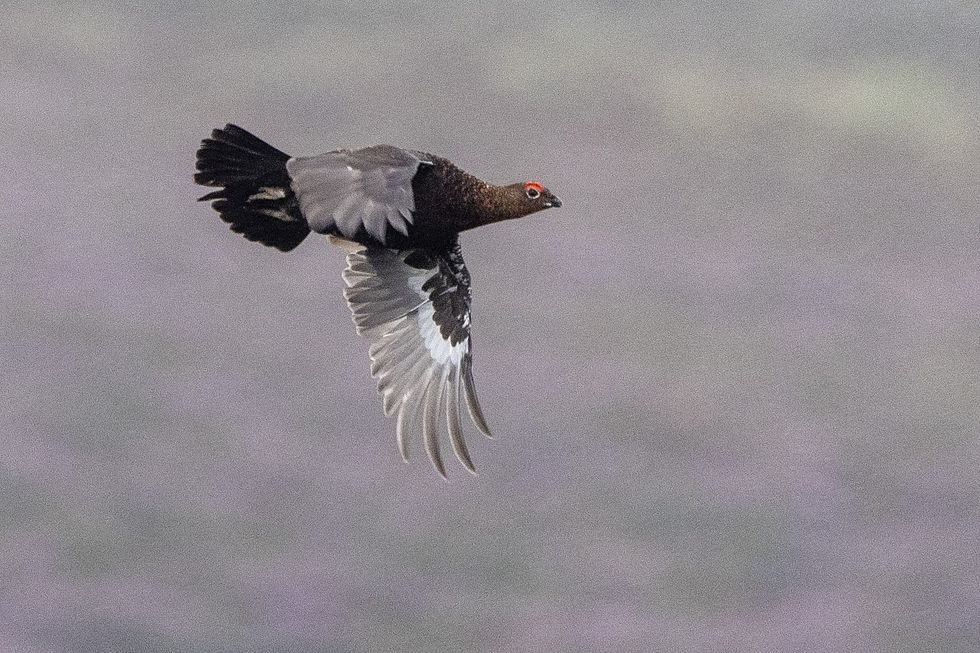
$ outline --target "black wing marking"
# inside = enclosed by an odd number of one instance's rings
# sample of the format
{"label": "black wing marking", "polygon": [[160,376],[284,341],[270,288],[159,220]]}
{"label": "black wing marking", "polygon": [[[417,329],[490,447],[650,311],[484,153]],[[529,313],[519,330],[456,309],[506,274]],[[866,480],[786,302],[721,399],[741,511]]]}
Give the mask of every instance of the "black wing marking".
{"label": "black wing marking", "polygon": [[470,280],[458,243],[445,250],[416,249],[412,250],[362,249],[348,254],[344,279],[347,286],[345,293],[358,333],[370,338],[371,373],[377,380],[386,416],[397,414],[397,438],[401,455],[407,462],[409,438],[420,431],[429,457],[438,472],[445,476],[439,445],[440,422],[445,418],[452,447],[458,459],[471,473],[475,470],[464,440],[460,416],[460,402],[465,401],[470,415],[479,430],[490,438],[490,431],[478,401],[473,380],[470,329]]}

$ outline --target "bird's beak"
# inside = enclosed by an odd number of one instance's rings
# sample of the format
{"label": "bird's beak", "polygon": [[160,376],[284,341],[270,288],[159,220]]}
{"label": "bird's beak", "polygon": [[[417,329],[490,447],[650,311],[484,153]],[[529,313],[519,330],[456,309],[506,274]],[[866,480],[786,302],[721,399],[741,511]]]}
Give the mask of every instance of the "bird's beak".
{"label": "bird's beak", "polygon": [[554,197],[550,200],[549,205],[549,207],[553,207],[555,208],[563,206],[561,201],[558,197]]}

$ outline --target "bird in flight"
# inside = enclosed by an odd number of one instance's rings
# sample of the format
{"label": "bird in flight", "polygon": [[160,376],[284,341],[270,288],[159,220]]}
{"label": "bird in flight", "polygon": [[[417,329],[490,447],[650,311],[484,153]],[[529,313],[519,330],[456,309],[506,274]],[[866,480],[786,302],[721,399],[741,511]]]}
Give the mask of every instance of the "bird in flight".
{"label": "bird in flight", "polygon": [[561,206],[559,198],[535,181],[493,186],[465,172],[443,157],[383,144],[356,150],[340,149],[309,157],[291,157],[238,126],[229,123],[203,140],[196,161],[195,183],[220,188],[199,198],[208,201],[235,233],[285,252],[293,249],[313,230],[348,250],[344,279],[346,297],[357,332],[370,340],[371,369],[387,416],[397,415],[396,432],[400,453],[407,463],[409,439],[420,435],[435,470],[446,477],[438,439],[444,419],[455,456],[469,471],[476,473],[463,436],[460,414],[463,403],[476,427],[489,438],[491,433],[478,401],[473,380],[470,326],[470,279],[458,242],[459,232]]}

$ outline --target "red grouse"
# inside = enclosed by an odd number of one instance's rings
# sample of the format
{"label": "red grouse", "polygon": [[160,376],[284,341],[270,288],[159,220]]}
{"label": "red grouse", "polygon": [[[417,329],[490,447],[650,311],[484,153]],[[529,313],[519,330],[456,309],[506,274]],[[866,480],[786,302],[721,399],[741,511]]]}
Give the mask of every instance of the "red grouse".
{"label": "red grouse", "polygon": [[203,196],[237,234],[286,252],[294,248],[313,230],[348,250],[344,292],[358,333],[370,339],[371,373],[376,377],[386,416],[397,414],[397,439],[402,457],[407,461],[409,435],[421,433],[428,455],[438,472],[445,477],[438,436],[443,415],[455,455],[468,470],[475,471],[463,438],[459,404],[464,402],[476,427],[489,437],[491,432],[480,408],[473,383],[470,329],[470,280],[457,239],[460,232],[487,224],[521,217],[562,204],[556,196],[536,182],[494,186],[466,173],[445,158],[383,144],[357,150],[337,150],[310,157],[291,157],[237,126],[229,124],[204,139],[197,155],[195,182],[220,189]]}

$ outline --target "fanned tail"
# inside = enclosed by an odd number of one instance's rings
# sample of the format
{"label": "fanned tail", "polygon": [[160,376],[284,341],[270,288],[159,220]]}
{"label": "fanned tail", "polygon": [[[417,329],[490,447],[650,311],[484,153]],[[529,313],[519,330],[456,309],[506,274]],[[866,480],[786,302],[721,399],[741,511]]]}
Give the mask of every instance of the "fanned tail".
{"label": "fanned tail", "polygon": [[197,155],[195,183],[222,188],[201,197],[198,201],[213,201],[213,207],[235,232],[242,234],[246,238],[285,251],[295,248],[310,232],[291,187],[286,165],[289,156],[236,125],[228,124],[222,129],[215,129],[209,138],[204,139]]}

